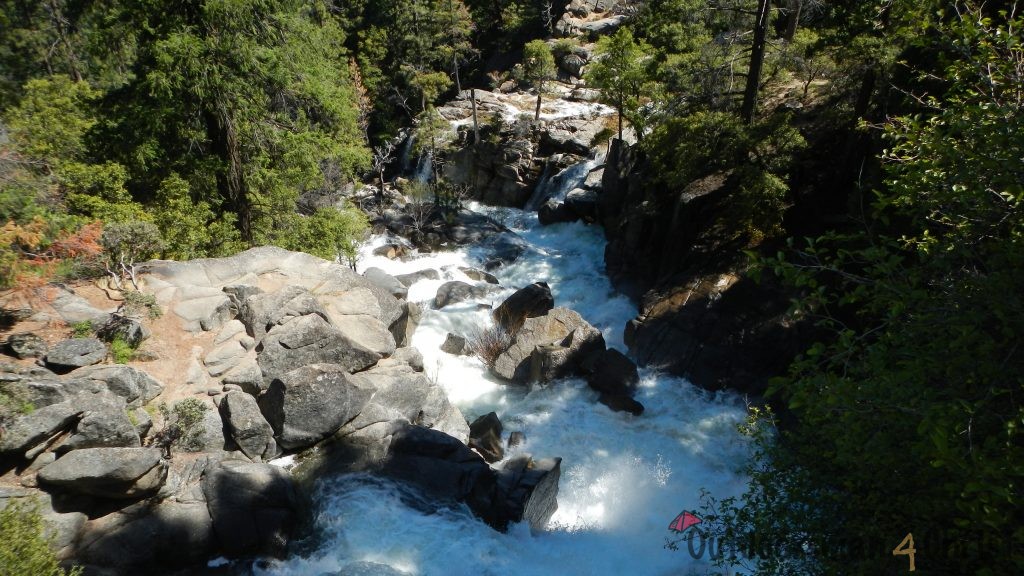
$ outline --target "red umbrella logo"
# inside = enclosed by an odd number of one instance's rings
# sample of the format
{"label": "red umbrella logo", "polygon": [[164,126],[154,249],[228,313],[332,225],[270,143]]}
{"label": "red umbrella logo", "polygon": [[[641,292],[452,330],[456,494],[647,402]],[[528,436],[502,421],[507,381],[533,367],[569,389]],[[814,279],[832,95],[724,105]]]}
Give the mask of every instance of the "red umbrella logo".
{"label": "red umbrella logo", "polygon": [[687,511],[683,511],[677,516],[673,520],[669,525],[668,529],[674,532],[681,533],[687,530],[688,528],[701,523],[701,519],[695,515]]}

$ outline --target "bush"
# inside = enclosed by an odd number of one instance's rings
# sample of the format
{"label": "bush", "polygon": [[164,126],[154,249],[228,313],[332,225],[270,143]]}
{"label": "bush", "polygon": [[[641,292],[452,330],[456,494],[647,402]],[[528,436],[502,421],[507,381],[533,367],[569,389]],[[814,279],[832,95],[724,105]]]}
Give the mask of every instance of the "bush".
{"label": "bush", "polygon": [[127,222],[111,224],[104,229],[100,241],[105,253],[107,270],[119,287],[123,287],[123,280],[129,280],[134,288],[138,289],[135,266],[138,261],[154,256],[163,249],[164,243],[158,227],[150,222],[134,220]]}
{"label": "bush", "polygon": [[187,451],[197,451],[201,448],[200,439],[203,430],[202,425],[208,406],[198,399],[193,397],[177,401],[171,409],[166,403],[160,403],[159,408],[165,424],[164,428],[157,436],[156,442],[169,451],[171,446],[178,446]]}
{"label": "bush", "polygon": [[124,300],[119,310],[127,316],[136,317],[145,313],[151,319],[156,319],[161,317],[163,313],[162,309],[158,304],[154,295],[133,290],[125,290],[122,294]]}
{"label": "bush", "polygon": [[511,334],[500,325],[493,324],[486,327],[477,326],[470,333],[468,337],[469,348],[489,367],[493,366],[497,359],[511,344]]}
{"label": "bush", "polygon": [[120,336],[116,336],[110,345],[110,356],[116,364],[126,364],[131,361],[134,355],[135,349]]}
{"label": "bush", "polygon": [[36,504],[31,504],[11,499],[5,508],[0,511],[0,576],[77,576],[83,572],[79,566],[67,571],[62,569],[51,547],[53,538],[45,533],[44,522]]}

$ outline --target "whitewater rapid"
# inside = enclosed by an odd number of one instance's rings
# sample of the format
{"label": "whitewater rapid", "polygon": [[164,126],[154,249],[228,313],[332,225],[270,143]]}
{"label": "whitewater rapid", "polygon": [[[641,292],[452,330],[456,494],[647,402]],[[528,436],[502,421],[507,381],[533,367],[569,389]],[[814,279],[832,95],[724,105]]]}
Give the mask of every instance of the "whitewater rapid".
{"label": "whitewater rapid", "polygon": [[430,303],[441,283],[454,279],[472,282],[457,267],[480,267],[490,257],[480,246],[395,261],[371,254],[386,238],[376,237],[363,248],[360,269],[375,266],[397,275],[434,267],[443,280],[423,280],[410,287],[409,299],[423,303],[424,315],[412,341],[424,356],[427,375],[435,377],[469,420],[493,410],[504,424],[504,439],[513,431],[522,431],[528,440],[505,456],[526,452],[538,457],[563,457],[557,511],[544,532],[532,534],[525,524],[513,526],[506,535],[494,531],[461,506],[426,513],[408,503],[417,497],[415,490],[362,474],[320,478],[316,492],[316,551],[263,565],[255,574],[293,576],[401,574],[458,576],[567,574],[620,575],[670,575],[703,574],[711,564],[707,556],[694,560],[685,548],[675,552],[665,549],[668,523],[684,509],[698,509],[702,487],[720,498],[739,494],[745,486],[742,470],[748,458],[748,444],[735,429],[746,414],[739,397],[702,391],[681,379],[641,369],[642,381],[636,398],[647,408],[641,417],[609,411],[581,379],[568,379],[530,390],[497,382],[477,358],[456,357],[438,350],[448,332],[464,334],[489,321],[489,312],[478,303],[497,305],[517,289],[536,281],[549,282],[557,305],[572,308],[603,332],[608,345],[625,351],[621,336],[626,322],[635,315],[635,306],[613,289],[603,269],[604,238],[600,228],[576,223],[539,227],[536,215],[518,210],[471,206],[511,227],[531,247],[516,262],[493,271],[504,289],[479,300],[433,310]]}

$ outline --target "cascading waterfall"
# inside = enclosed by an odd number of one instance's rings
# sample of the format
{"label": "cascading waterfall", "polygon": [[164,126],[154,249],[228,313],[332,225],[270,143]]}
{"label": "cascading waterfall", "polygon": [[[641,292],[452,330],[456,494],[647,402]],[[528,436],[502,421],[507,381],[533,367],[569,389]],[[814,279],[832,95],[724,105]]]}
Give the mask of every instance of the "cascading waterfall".
{"label": "cascading waterfall", "polygon": [[[741,471],[748,457],[748,443],[735,431],[745,412],[735,396],[699,390],[683,380],[644,369],[637,398],[647,409],[640,418],[609,411],[581,379],[568,379],[530,390],[497,382],[477,358],[452,356],[438,350],[448,332],[466,334],[473,327],[491,321],[477,303],[498,304],[517,288],[542,279],[550,284],[558,306],[572,307],[602,331],[609,345],[623,350],[622,327],[635,313],[635,305],[614,290],[604,272],[602,230],[577,223],[539,227],[536,215],[517,210],[471,206],[509,225],[531,246],[520,259],[495,271],[505,289],[488,298],[431,311],[429,302],[412,342],[424,355],[427,374],[436,378],[469,420],[494,409],[508,432],[524,431],[527,441],[506,455],[528,452],[537,457],[561,456],[563,460],[557,511],[545,531],[533,535],[525,524],[513,526],[507,534],[498,533],[474,518],[464,506],[426,511],[409,503],[418,497],[412,489],[387,480],[356,474],[318,479],[316,524],[318,548],[311,554],[268,563],[256,570],[257,575],[318,576],[325,574],[414,574],[421,575],[662,574],[675,576],[705,570],[710,561],[707,555],[695,560],[685,550],[674,552],[664,549],[668,523],[683,509],[698,509],[700,488],[709,488],[718,498],[738,494],[746,483]],[[402,262],[371,255],[384,238],[375,238],[363,251],[361,267],[378,266],[395,275],[435,267],[444,279],[419,281],[410,288],[409,299],[424,302],[431,300],[440,284],[449,279],[469,280],[456,266],[475,266],[489,258],[484,246],[432,254]]]}
{"label": "cascading waterfall", "polygon": [[422,183],[428,183],[431,179],[433,168],[433,155],[429,152],[424,152],[419,158],[417,163],[415,172],[412,176],[414,181]]}
{"label": "cascading waterfall", "polygon": [[536,211],[549,200],[563,201],[570,191],[581,186],[592,171],[604,162],[604,157],[585,160],[567,167],[553,176],[549,176],[550,166],[546,164],[544,173],[533,194],[525,207],[525,211]]}

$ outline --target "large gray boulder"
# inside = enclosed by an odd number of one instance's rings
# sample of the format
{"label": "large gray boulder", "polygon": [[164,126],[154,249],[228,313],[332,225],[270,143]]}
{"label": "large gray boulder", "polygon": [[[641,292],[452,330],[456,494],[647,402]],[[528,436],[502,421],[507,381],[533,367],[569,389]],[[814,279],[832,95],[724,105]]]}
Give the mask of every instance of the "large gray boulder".
{"label": "large gray boulder", "polygon": [[230,556],[265,554],[279,556],[284,553],[295,522],[297,503],[294,487],[287,472],[275,466],[234,460],[226,460],[207,468],[202,480],[202,491],[205,496],[215,535],[225,553]]}
{"label": "large gray boulder", "polygon": [[57,343],[48,351],[45,360],[48,367],[58,373],[65,373],[75,369],[99,363],[106,357],[107,351],[104,343],[95,338],[74,338]]}
{"label": "large gray boulder", "polygon": [[313,364],[326,363],[341,366],[345,371],[352,372],[362,370],[375,364],[382,355],[359,344],[331,325],[319,315],[311,314],[294,320],[284,325],[276,326],[268,333],[258,348],[258,363],[263,373],[264,381],[268,386],[274,379],[279,378],[295,369]]}
{"label": "large gray boulder", "polygon": [[251,395],[244,392],[232,391],[227,393],[220,406],[222,416],[235,442],[246,456],[258,462],[272,459],[277,456],[279,452],[272,427],[265,419],[255,398]]}
{"label": "large gray boulder", "polygon": [[329,316],[321,303],[307,289],[297,286],[288,286],[272,293],[260,293],[247,297],[240,308],[238,318],[245,326],[248,332],[257,342],[261,341],[272,328],[285,324],[297,318],[315,314],[329,322]]}
{"label": "large gray boulder", "polygon": [[555,345],[565,349],[561,354],[550,356],[558,363],[546,369],[549,374],[563,376],[579,370],[582,363],[588,356],[605,348],[603,334],[588,323],[577,312],[564,308],[554,308],[547,315],[527,319],[520,330],[513,336],[510,346],[500,354],[491,368],[491,372],[505,379],[520,383],[529,383],[536,372],[532,366],[532,357],[536,348],[543,345]]}
{"label": "large gray boulder", "polygon": [[138,431],[129,417],[124,398],[105,391],[99,394],[83,394],[75,397],[74,403],[82,409],[82,416],[75,427],[70,437],[57,447],[57,453],[64,453],[73,450],[102,447],[140,447],[141,443]]}
{"label": "large gray boulder", "polygon": [[112,499],[133,499],[155,493],[167,478],[167,463],[161,459],[161,450],[157,448],[88,448],[70,452],[40,470],[38,476],[40,483],[55,489]]}
{"label": "large gray boulder", "polygon": [[434,299],[434,304],[435,308],[440,309],[446,306],[473,299],[481,298],[490,293],[493,289],[490,285],[486,286],[478,286],[460,281],[450,281],[441,285],[438,289]]}
{"label": "large gray boulder", "polygon": [[138,348],[144,340],[150,337],[151,333],[149,329],[144,326],[140,320],[118,314],[112,314],[109,318],[96,332],[98,338],[107,342],[112,342],[117,339],[121,339],[133,348]]}
{"label": "large gray boulder", "polygon": [[375,392],[365,408],[341,430],[343,434],[354,434],[380,441],[390,434],[394,422],[406,422],[420,425],[441,431],[464,442],[468,440],[469,427],[460,410],[450,402],[443,388],[407,364],[387,367],[380,366],[351,376],[351,380]]}
{"label": "large gray boulder", "polygon": [[554,299],[549,286],[546,282],[537,282],[518,290],[495,309],[493,315],[496,323],[512,334],[517,331],[527,319],[545,315],[554,308]]}
{"label": "large gray boulder", "polygon": [[411,343],[412,337],[422,318],[422,309],[418,303],[407,301],[402,306],[402,313],[399,318],[392,323],[389,329],[393,336],[398,347],[408,347]]}
{"label": "large gray boulder", "polygon": [[348,315],[336,316],[333,320],[334,326],[352,341],[357,344],[382,356],[391,355],[396,349],[396,338],[380,320],[373,316],[365,314],[358,315]]}
{"label": "large gray boulder", "polygon": [[400,299],[406,299],[408,292],[408,286],[398,279],[379,268],[373,267],[367,269],[363,272],[363,276],[372,283],[386,290],[393,296]]}
{"label": "large gray boulder", "polygon": [[298,368],[274,380],[267,391],[259,398],[259,406],[264,416],[274,430],[278,445],[286,450],[295,450],[308,447],[333,434],[347,422],[357,416],[373,395],[373,387],[364,380],[348,376],[346,367],[332,364],[314,364]]}

